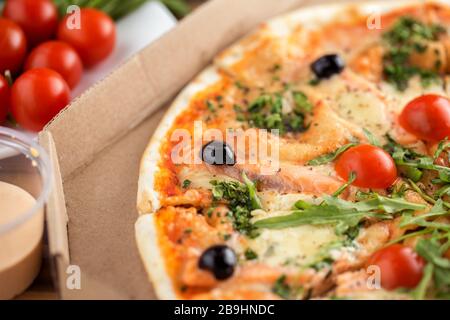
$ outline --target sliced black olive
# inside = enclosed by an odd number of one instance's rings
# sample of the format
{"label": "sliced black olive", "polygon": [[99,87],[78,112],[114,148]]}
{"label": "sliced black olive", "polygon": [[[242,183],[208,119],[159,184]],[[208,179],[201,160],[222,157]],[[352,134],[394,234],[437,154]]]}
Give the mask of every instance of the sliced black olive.
{"label": "sliced black olive", "polygon": [[210,165],[235,165],[235,156],[232,149],[229,145],[222,141],[217,141],[213,140],[203,146],[201,156],[202,161]]}
{"label": "sliced black olive", "polygon": [[209,271],[214,275],[216,279],[221,280],[227,279],[233,275],[237,262],[237,258],[235,253],[232,249],[225,245],[216,245],[211,247],[204,251],[199,260],[198,266],[201,269]]}
{"label": "sliced black olive", "polygon": [[329,78],[334,75],[342,72],[345,67],[345,63],[343,59],[339,55],[335,54],[328,54],[330,55],[325,55],[321,57],[314,61],[311,65],[311,69],[318,79],[325,79]]}

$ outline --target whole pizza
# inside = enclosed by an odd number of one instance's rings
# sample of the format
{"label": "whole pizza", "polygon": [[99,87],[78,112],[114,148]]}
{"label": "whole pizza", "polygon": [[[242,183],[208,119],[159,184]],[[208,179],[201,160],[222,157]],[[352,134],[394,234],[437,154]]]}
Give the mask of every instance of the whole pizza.
{"label": "whole pizza", "polygon": [[140,170],[138,197],[139,216],[135,230],[140,255],[159,298],[168,299],[450,299],[450,98],[450,6],[443,1],[390,1],[382,2],[308,7],[273,19],[217,56],[212,64],[184,89],[163,118],[142,158]]}

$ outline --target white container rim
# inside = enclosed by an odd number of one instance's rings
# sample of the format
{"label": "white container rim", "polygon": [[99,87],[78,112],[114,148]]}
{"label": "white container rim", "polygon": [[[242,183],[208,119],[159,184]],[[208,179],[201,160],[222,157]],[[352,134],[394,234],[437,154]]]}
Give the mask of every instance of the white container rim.
{"label": "white container rim", "polygon": [[36,199],[36,203],[27,211],[26,211],[13,220],[5,224],[0,225],[0,235],[5,234],[27,221],[43,208],[49,197],[52,186],[52,173],[50,160],[45,150],[36,142],[25,134],[16,130],[0,126],[0,144],[15,150],[16,151],[8,156],[12,156],[21,154],[30,160],[30,161],[39,171],[41,178],[42,187],[39,195]]}

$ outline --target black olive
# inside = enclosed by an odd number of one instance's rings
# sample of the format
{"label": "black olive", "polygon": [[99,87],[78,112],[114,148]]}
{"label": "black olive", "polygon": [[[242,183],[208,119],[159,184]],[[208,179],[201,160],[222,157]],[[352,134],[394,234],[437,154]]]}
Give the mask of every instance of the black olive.
{"label": "black olive", "polygon": [[329,78],[334,75],[342,72],[345,67],[345,63],[339,55],[335,54],[328,54],[330,55],[325,55],[321,57],[314,61],[311,65],[311,69],[318,79],[325,79]]}
{"label": "black olive", "polygon": [[235,165],[235,156],[232,149],[229,145],[222,141],[217,141],[213,140],[202,147],[201,160],[210,165],[224,165],[222,164],[231,165]]}
{"label": "black olive", "polygon": [[235,252],[227,246],[223,245],[216,245],[211,247],[204,251],[199,260],[198,266],[201,269],[209,271],[213,273],[216,279],[221,280],[227,279],[233,275],[237,259]]}

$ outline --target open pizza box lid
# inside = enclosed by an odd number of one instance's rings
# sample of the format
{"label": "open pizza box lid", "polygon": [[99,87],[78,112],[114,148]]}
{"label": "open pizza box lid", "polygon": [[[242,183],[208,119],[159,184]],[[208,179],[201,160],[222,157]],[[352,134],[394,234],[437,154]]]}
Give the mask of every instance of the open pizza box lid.
{"label": "open pizza box lid", "polygon": [[156,298],[140,260],[134,238],[134,224],[137,218],[136,199],[140,158],[148,142],[164,113],[165,108],[182,88],[211,61],[214,55],[270,17],[307,3],[317,3],[317,1],[287,0],[214,0],[206,4],[184,20],[173,30],[143,50],[77,99],[63,111],[40,133],[39,140],[53,160],[54,176],[54,191],[47,206],[47,231],[51,262],[56,286],[63,299],[139,299]]}

